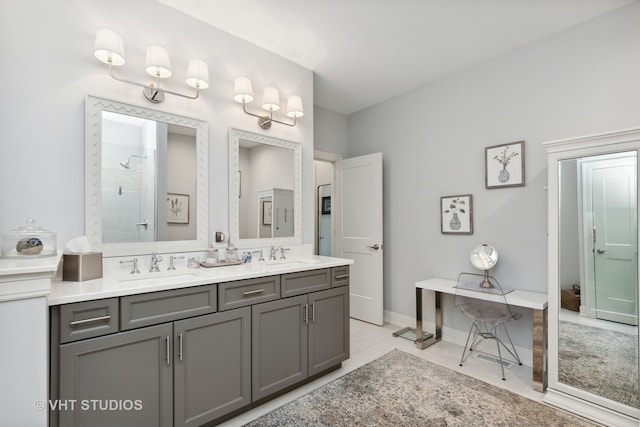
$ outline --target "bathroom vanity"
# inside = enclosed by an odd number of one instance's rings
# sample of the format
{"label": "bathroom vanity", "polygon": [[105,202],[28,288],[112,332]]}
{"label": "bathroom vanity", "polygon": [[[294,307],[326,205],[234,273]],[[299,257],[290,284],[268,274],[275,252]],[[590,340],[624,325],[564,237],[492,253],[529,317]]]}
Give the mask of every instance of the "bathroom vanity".
{"label": "bathroom vanity", "polygon": [[[209,141],[207,121],[88,95],[86,99],[85,160],[86,238],[94,251],[103,253],[104,277],[87,282],[55,282],[48,297],[50,330],[50,426],[124,425],[147,426],[201,426],[219,422],[339,367],[349,354],[349,260],[309,255],[302,239],[302,144],[237,129],[229,129],[228,238],[242,252],[259,254],[270,247],[274,253],[267,262],[256,256],[253,262],[216,268],[187,268],[209,245]],[[165,260],[160,271],[156,270],[158,252]],[[276,248],[280,250],[280,259],[275,259]]]}
{"label": "bathroom vanity", "polygon": [[307,258],[260,262],[210,269],[179,269],[174,272],[146,273],[81,282],[56,282],[49,296],[51,335],[51,400],[65,405],[50,411],[50,426],[103,425],[198,426],[223,420],[338,367],[349,355],[349,260],[312,256]]}

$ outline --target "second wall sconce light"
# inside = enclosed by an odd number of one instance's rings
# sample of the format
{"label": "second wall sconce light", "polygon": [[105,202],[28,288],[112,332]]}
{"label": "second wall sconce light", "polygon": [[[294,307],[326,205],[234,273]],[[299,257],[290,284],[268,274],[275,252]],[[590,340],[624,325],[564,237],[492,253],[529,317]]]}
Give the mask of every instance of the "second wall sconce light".
{"label": "second wall sconce light", "polygon": [[287,103],[287,116],[293,119],[292,123],[277,120],[273,118],[273,112],[280,110],[280,103],[278,89],[271,87],[264,88],[262,108],[268,112],[268,115],[255,114],[247,111],[246,104],[254,100],[252,87],[250,79],[246,77],[239,77],[235,79],[234,90],[234,100],[242,104],[245,113],[258,118],[258,123],[261,129],[270,129],[272,122],[294,127],[297,123],[297,118],[302,117],[304,113],[300,96],[296,95],[289,96]]}
{"label": "second wall sconce light", "polygon": [[112,78],[118,81],[142,87],[144,95],[149,102],[158,103],[163,101],[165,93],[191,99],[198,99],[200,89],[207,89],[209,85],[208,65],[201,60],[195,59],[189,61],[186,78],[186,85],[195,88],[195,95],[188,95],[160,88],[160,79],[165,79],[172,75],[168,51],[163,47],[155,45],[148,47],[146,53],[146,73],[157,79],[155,83],[147,84],[140,83],[118,77],[113,74],[112,66],[121,66],[125,64],[124,50],[122,40],[119,34],[110,29],[102,28],[97,30],[94,53],[97,59],[109,66],[109,73]]}

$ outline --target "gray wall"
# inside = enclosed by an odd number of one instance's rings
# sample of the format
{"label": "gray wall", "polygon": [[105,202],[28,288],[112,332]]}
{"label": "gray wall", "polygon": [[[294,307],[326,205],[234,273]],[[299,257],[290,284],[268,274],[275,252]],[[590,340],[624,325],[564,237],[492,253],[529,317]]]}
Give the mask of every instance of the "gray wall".
{"label": "gray wall", "polygon": [[[55,0],[0,1],[0,51],[4,57],[0,90],[0,128],[3,134],[0,145],[0,232],[4,232],[23,225],[26,218],[33,215],[38,225],[58,233],[58,244],[61,248],[70,239],[85,233],[84,162],[84,101],[88,94],[207,121],[209,141],[209,231],[228,231],[228,130],[232,127],[262,134],[255,118],[244,114],[240,105],[233,100],[234,77],[245,75],[250,76],[257,99],[247,107],[251,111],[261,110],[258,100],[265,86],[274,84],[280,91],[281,100],[294,93],[302,97],[306,113],[296,127],[274,125],[267,133],[274,137],[300,142],[303,146],[302,215],[313,218],[313,72],[294,63],[152,0]],[[151,104],[142,97],[141,89],[109,78],[106,66],[93,56],[95,34],[99,27],[110,27],[121,34],[127,63],[114,72],[127,79],[149,83],[144,68],[146,46],[153,44],[163,45],[169,52],[174,75],[161,84],[167,89],[189,94],[184,78],[189,60],[196,57],[206,61],[209,67],[210,87],[195,101],[168,95],[162,104]],[[313,243],[313,221],[304,221],[302,233],[303,243]]]}
{"label": "gray wall", "polygon": [[315,123],[314,132],[314,150],[322,151],[335,154],[339,154],[346,158],[348,153],[348,120],[347,116],[318,106],[314,106],[314,119]]}
{"label": "gray wall", "polygon": [[[636,2],[628,6],[500,57],[349,116],[348,121],[348,158],[379,151],[384,156],[385,310],[414,317],[414,282],[431,277],[455,278],[461,271],[474,271],[469,261],[469,252],[476,244],[487,243],[496,247],[501,257],[492,273],[504,286],[540,292],[547,292],[547,226],[546,157],[541,142],[640,125],[640,4]],[[486,190],[484,183],[484,147],[525,139],[526,163],[526,187]],[[439,200],[442,195],[473,194],[474,234],[469,236],[441,235],[440,230]]]}

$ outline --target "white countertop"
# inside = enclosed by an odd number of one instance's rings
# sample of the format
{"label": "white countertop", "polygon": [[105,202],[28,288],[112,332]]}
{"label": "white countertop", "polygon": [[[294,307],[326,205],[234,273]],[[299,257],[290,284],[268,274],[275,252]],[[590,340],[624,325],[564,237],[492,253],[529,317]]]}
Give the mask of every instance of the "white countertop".
{"label": "white countertop", "polygon": [[59,263],[62,254],[60,253],[56,255],[43,257],[31,257],[9,258],[0,258],[0,277],[23,274],[50,272],[55,272]]}
{"label": "white countertop", "polygon": [[60,264],[61,254],[53,256],[38,257],[4,258],[0,260],[0,302],[27,299],[46,296],[50,291],[52,284],[52,280]]}
{"label": "white countertop", "polygon": [[244,264],[210,268],[179,268],[174,271],[163,271],[155,273],[128,274],[80,282],[54,282],[48,297],[48,305],[55,305],[136,294],[232,281],[302,271],[341,266],[352,264],[354,260],[320,256],[307,256],[309,257],[271,261],[254,261]]}
{"label": "white countertop", "polygon": [[[546,293],[542,293],[518,290],[513,290],[505,295],[508,304],[515,306],[523,307],[540,310],[547,309],[548,297]],[[414,284],[418,288],[445,293],[452,294],[456,294],[456,280],[437,278],[434,278],[417,282]],[[466,295],[471,297],[478,298],[480,294],[482,299],[492,299],[493,295],[467,291],[468,292],[461,291]]]}

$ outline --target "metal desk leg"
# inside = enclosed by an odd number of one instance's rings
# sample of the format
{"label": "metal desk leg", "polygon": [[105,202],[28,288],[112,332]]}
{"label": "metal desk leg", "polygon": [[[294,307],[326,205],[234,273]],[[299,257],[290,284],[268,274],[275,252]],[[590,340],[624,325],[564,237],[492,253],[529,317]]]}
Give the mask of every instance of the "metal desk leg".
{"label": "metal desk leg", "polygon": [[441,340],[442,330],[441,293],[436,291],[435,294],[435,332],[434,336],[426,340],[419,339],[423,336],[423,305],[422,303],[423,289],[416,287],[416,348],[421,350],[426,348]]}
{"label": "metal desk leg", "polygon": [[539,392],[544,392],[547,387],[548,374],[547,363],[547,343],[548,321],[548,313],[546,308],[542,310],[533,309],[533,373],[532,377],[533,389]]}

